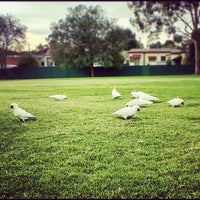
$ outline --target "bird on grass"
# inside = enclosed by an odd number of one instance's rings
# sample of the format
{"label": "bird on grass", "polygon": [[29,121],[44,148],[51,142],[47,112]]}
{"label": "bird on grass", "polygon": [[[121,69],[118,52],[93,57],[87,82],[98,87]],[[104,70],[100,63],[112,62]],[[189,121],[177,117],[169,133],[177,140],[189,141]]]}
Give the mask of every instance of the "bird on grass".
{"label": "bird on grass", "polygon": [[142,95],[148,94],[140,91],[136,92],[138,91],[134,91],[130,93],[132,97],[137,99],[138,98]]}
{"label": "bird on grass", "polygon": [[50,95],[49,97],[60,101],[66,99],[68,97],[65,95],[58,94],[56,95]]}
{"label": "bird on grass", "polygon": [[137,105],[130,107],[125,107],[118,110],[112,113],[118,115],[124,119],[126,120],[132,118],[137,112],[138,111],[140,110],[140,107]]}
{"label": "bird on grass", "polygon": [[134,99],[132,100],[127,103],[126,104],[127,107],[131,107],[135,105],[144,106],[149,105],[154,103],[152,101],[148,101],[143,99]]}
{"label": "bird on grass", "polygon": [[117,99],[117,98],[121,97],[121,95],[116,89],[116,85],[112,91],[112,97],[113,99]]}
{"label": "bird on grass", "polygon": [[180,98],[176,97],[178,98],[174,98],[168,101],[167,102],[173,107],[180,107],[178,106],[184,105],[184,100]]}
{"label": "bird on grass", "polygon": [[139,99],[143,99],[149,101],[154,101],[152,102],[157,101],[158,101],[160,100],[156,97],[148,94],[143,94],[139,96]]}
{"label": "bird on grass", "polygon": [[140,92],[133,92],[135,91],[131,92],[132,97],[138,99],[143,99],[149,101],[158,101],[160,100],[156,97],[146,93],[142,92],[138,91]]}
{"label": "bird on grass", "polygon": [[19,121],[23,121],[23,122],[27,120],[33,120],[37,118],[32,114],[19,107],[20,106],[16,103],[12,103],[10,106],[11,110],[12,108],[13,110],[14,117],[15,116],[17,117]]}

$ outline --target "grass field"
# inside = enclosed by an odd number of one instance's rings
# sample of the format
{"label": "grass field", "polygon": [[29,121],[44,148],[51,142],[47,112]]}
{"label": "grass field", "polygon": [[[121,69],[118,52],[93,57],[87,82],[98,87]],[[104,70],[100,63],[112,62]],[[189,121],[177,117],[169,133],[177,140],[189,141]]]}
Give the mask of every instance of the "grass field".
{"label": "grass field", "polygon": [[[112,77],[80,78],[54,79],[14,80],[0,81],[0,105],[1,177],[0,198],[109,198],[200,198],[200,83],[200,77],[195,75],[184,75],[186,76]],[[126,120],[121,119],[111,113],[125,106],[131,98],[130,92],[135,90],[146,92],[158,97],[160,101],[141,109],[132,119]],[[9,106],[14,101],[26,110],[36,115],[37,120],[22,123],[18,121]],[[167,101],[177,96],[184,99],[185,103],[183,107],[174,108],[168,105]],[[69,98],[61,102],[47,97],[53,94],[66,94]],[[119,99],[112,99],[111,92],[115,84],[117,89],[123,96]]]}

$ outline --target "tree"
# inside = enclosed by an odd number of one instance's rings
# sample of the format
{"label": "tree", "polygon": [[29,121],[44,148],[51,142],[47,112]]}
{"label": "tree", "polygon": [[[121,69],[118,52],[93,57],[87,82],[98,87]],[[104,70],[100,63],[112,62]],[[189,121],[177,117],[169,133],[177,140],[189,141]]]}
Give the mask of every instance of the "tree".
{"label": "tree", "polygon": [[6,64],[7,54],[8,50],[12,50],[21,49],[24,43],[25,36],[26,26],[20,24],[19,20],[14,17],[15,16],[10,15],[6,14],[8,15],[0,15],[0,51],[1,55],[0,64],[2,69],[1,71],[3,72],[2,75],[3,78],[6,78]]}
{"label": "tree", "polygon": [[188,62],[187,65],[188,63],[194,65],[195,63],[195,59],[194,54],[195,56],[195,50],[194,43],[190,41],[189,44],[185,44],[188,46],[186,57],[186,58]]}
{"label": "tree", "polygon": [[166,40],[164,44],[163,43],[163,47],[168,48],[172,48],[176,47],[175,43],[171,40]]}
{"label": "tree", "polygon": [[38,61],[33,55],[29,54],[28,55],[24,55],[24,56],[20,58],[17,64],[17,67],[21,68],[34,67],[39,67],[40,65]]}
{"label": "tree", "polygon": [[159,42],[153,43],[149,46],[151,48],[149,49],[161,48],[162,46],[161,42],[157,41]]}
{"label": "tree", "polygon": [[136,39],[135,33],[134,33],[129,29],[128,28],[124,29],[118,26],[116,26],[109,32],[108,33],[106,37],[106,41],[110,43],[110,45],[115,46],[120,50],[122,49],[126,50],[130,50],[132,48],[139,48],[140,44],[139,43]]}
{"label": "tree", "polygon": [[116,41],[113,43],[107,40],[108,36],[112,31],[115,27],[116,19],[109,19],[105,17],[104,10],[98,5],[94,7],[87,7],[83,5],[78,5],[77,7],[68,9],[69,12],[65,19],[60,20],[56,23],[52,24],[50,28],[52,32],[47,39],[51,48],[54,60],[58,65],[66,67],[91,67],[91,76],[95,76],[94,75],[93,63],[100,58],[106,58],[106,63],[110,63],[115,58],[110,54],[111,50],[118,54],[122,49],[123,45],[123,41]]}
{"label": "tree", "polygon": [[128,7],[133,10],[134,18],[130,19],[131,23],[142,31],[145,32],[150,32],[150,36],[157,36],[165,30],[169,35],[173,34],[174,36],[177,34],[181,35],[185,39],[192,39],[194,43],[195,47],[195,73],[200,75],[200,27],[199,29],[200,21],[200,2],[195,0],[189,1],[133,1],[130,3],[128,3]]}
{"label": "tree", "polygon": [[[122,67],[125,60],[125,59],[121,52],[123,51],[121,50],[128,50],[132,48],[136,48],[140,45],[138,41],[136,40],[135,35],[130,29],[125,29],[118,26],[114,26],[107,34],[105,38],[105,42],[109,45],[109,47],[105,54],[104,52],[103,60],[108,61],[104,63],[104,66],[112,66],[120,68]],[[102,60],[102,56],[101,54],[101,59],[99,60]]]}
{"label": "tree", "polygon": [[33,52],[32,50],[33,53],[42,54],[49,49],[48,45],[47,44],[43,45],[40,43],[39,46],[38,44],[36,48]]}

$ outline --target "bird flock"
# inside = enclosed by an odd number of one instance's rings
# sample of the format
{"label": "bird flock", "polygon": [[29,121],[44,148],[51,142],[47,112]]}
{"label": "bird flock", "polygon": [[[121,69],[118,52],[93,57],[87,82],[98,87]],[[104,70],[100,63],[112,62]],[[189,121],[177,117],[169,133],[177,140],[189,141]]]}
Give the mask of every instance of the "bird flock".
{"label": "bird flock", "polygon": [[[122,118],[126,120],[131,118],[139,111],[141,107],[147,106],[154,103],[159,101],[159,98],[151,95],[144,92],[138,91],[134,91],[130,93],[133,99],[126,103],[125,107],[121,108],[113,113],[113,114],[117,115]],[[184,100],[177,97],[178,98],[174,98],[166,102],[169,104],[173,107],[178,107],[182,105],[184,105]],[[116,90],[116,85],[112,91],[112,95],[113,99],[116,99],[121,97],[122,96],[119,91]]]}
{"label": "bird flock", "polygon": [[[126,120],[132,118],[141,108],[152,104],[159,101],[159,98],[151,95],[144,92],[138,91],[134,91],[130,93],[132,97],[132,100],[131,100],[125,104],[125,106],[112,113],[113,114]],[[28,120],[35,120],[36,116],[30,113],[23,109],[16,103],[12,103],[10,106],[11,109],[13,109],[13,113],[15,117],[17,117],[19,121],[24,122]],[[166,102],[169,104],[173,107],[178,107],[184,105],[184,100],[177,97],[172,99]],[[62,94],[57,94],[55,95],[50,95],[49,98],[52,98],[56,100],[61,101],[67,99],[67,96]],[[116,86],[115,86],[112,91],[112,97],[113,99],[117,99],[121,97],[122,96],[118,90],[117,92]]]}

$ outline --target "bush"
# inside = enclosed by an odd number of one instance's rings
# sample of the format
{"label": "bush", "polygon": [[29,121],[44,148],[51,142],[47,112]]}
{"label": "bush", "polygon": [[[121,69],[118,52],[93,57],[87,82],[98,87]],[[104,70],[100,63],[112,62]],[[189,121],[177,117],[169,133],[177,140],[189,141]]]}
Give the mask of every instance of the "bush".
{"label": "bush", "polygon": [[177,65],[181,65],[182,57],[183,56],[179,56],[173,59],[173,60]]}
{"label": "bush", "polygon": [[34,56],[30,54],[31,55],[26,55],[21,58],[20,59],[17,64],[17,67],[23,68],[26,67],[39,67],[40,65],[38,61]]}

